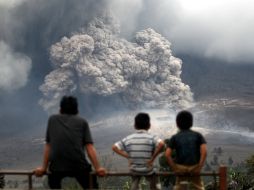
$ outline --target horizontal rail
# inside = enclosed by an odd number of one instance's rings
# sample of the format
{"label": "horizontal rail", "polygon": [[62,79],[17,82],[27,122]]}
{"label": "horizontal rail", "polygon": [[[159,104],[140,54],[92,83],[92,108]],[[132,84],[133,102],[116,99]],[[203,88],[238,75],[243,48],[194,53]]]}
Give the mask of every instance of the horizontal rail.
{"label": "horizontal rail", "polygon": [[[34,175],[34,171],[28,170],[0,170],[0,174],[9,175]],[[121,171],[123,172],[108,171],[106,174],[106,176],[130,176],[133,175],[129,172]],[[181,174],[176,174],[172,172],[155,172],[155,174],[153,175],[160,176],[183,176],[181,175],[188,176],[193,176],[195,175]],[[201,175],[199,176],[219,176],[219,172],[202,172],[204,173],[201,173],[197,176]],[[91,172],[92,175],[95,175],[95,172]],[[46,176],[49,173],[45,173]]]}
{"label": "horizontal rail", "polygon": [[[218,172],[203,172],[199,174],[196,174],[199,176],[214,176],[219,177],[219,190],[226,190],[227,188],[227,167],[223,166],[220,166]],[[32,182],[32,176],[35,174],[34,171],[28,170],[0,170],[0,175],[27,175],[28,177],[28,185],[29,190],[33,189]],[[129,172],[121,171],[123,172],[109,171],[108,170],[105,177],[114,176],[131,176],[133,175]],[[172,172],[157,172],[153,175],[156,176],[195,176],[195,175],[185,174],[176,174]],[[96,173],[95,172],[91,172],[91,175],[89,176],[96,175]],[[45,175],[48,175],[48,173],[45,173]],[[90,180],[90,184],[92,184],[91,182]],[[89,178],[92,179],[91,177]]]}
{"label": "horizontal rail", "polygon": [[1,170],[0,168],[0,174],[9,175],[34,175],[34,172],[30,170]]}

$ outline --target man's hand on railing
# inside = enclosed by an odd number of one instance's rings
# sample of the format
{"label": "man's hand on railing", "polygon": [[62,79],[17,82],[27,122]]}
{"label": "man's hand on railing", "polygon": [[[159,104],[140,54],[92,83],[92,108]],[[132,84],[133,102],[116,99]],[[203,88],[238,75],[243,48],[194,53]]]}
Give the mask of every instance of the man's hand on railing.
{"label": "man's hand on railing", "polygon": [[101,177],[105,176],[106,174],[106,169],[101,167],[97,169],[96,170],[96,174]]}
{"label": "man's hand on railing", "polygon": [[147,163],[147,165],[148,167],[152,167],[154,162],[154,159],[150,159]]}
{"label": "man's hand on railing", "polygon": [[175,163],[173,161],[172,164],[171,163],[170,167],[173,172],[173,173],[178,174],[179,172],[177,169],[177,167]]}
{"label": "man's hand on railing", "polygon": [[34,173],[36,177],[40,177],[44,175],[46,173],[46,169],[42,167],[39,167],[35,169],[34,172]]}
{"label": "man's hand on railing", "polygon": [[202,167],[203,166],[199,165],[192,171],[193,174],[198,175],[199,175],[202,169]]}

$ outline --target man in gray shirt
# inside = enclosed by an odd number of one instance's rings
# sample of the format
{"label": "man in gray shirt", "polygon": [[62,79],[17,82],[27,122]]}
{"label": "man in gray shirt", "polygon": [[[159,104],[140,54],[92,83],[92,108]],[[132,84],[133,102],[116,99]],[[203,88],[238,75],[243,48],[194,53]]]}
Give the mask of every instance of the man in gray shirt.
{"label": "man in gray shirt", "polygon": [[48,123],[46,135],[46,142],[44,152],[43,165],[35,170],[35,176],[42,176],[49,169],[48,181],[49,187],[53,189],[61,189],[61,182],[64,177],[75,177],[84,190],[89,188],[89,174],[91,170],[91,166],[86,158],[85,151],[86,149],[87,154],[95,169],[97,175],[101,176],[105,176],[105,169],[100,167],[97,157],[89,127],[87,121],[79,116],[78,115],[78,107],[77,98],[70,96],[64,96],[61,101],[60,106],[60,114],[53,115],[49,118]]}

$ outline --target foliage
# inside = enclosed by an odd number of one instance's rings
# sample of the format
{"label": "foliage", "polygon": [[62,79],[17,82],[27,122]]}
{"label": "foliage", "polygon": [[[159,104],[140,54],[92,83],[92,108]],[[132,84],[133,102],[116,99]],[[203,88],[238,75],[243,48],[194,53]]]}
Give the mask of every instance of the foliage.
{"label": "foliage", "polygon": [[253,186],[254,188],[254,181],[253,181],[251,176],[248,175],[248,173],[239,171],[240,170],[235,169],[231,169],[229,172],[229,176],[230,182],[229,180],[229,185],[228,189],[231,190],[247,190],[252,188]]}
{"label": "foliage", "polygon": [[[140,185],[140,189],[143,190],[148,190],[149,189],[149,185],[148,185],[146,180],[144,179],[146,178],[141,178]],[[125,182],[123,186],[123,190],[130,190],[131,188],[132,182],[129,177],[129,180]]]}
{"label": "foliage", "polygon": [[[159,157],[160,171],[167,172],[172,172],[172,171],[169,166],[167,162],[167,160],[165,154],[163,154],[163,155]],[[161,181],[163,186],[168,187],[172,186],[175,182],[175,176],[169,176],[165,177],[164,176],[160,177],[160,179]]]}
{"label": "foliage", "polygon": [[5,186],[5,184],[4,175],[0,174],[0,188],[4,188]]}
{"label": "foliage", "polygon": [[250,190],[254,188],[254,156],[253,154],[250,158],[246,159],[246,161],[240,165],[238,165],[237,167],[229,169],[229,190]]}
{"label": "foliage", "polygon": [[249,174],[250,174],[254,175],[254,155],[251,156],[251,157],[246,160],[246,166]]}

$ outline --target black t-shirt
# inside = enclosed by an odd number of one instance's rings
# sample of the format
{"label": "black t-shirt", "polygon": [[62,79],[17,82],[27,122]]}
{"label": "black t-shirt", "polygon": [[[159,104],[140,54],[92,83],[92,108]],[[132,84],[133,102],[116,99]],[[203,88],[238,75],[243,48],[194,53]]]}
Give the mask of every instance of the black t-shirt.
{"label": "black t-shirt", "polygon": [[58,114],[59,115],[54,115],[50,117],[48,121],[48,125],[46,135],[46,142],[50,144],[51,148],[49,158],[49,171],[74,171],[87,170],[90,166],[86,159],[84,150],[84,146],[89,143],[93,143],[89,127],[87,121],[80,117],[76,115]]}
{"label": "black t-shirt", "polygon": [[168,147],[175,151],[176,152],[176,156],[175,160],[177,164],[188,165],[194,165],[199,163],[200,159],[200,147],[202,144],[206,144],[206,140],[204,138],[200,133],[190,130],[182,130],[177,133],[178,134],[173,135],[170,139],[166,141]]}

